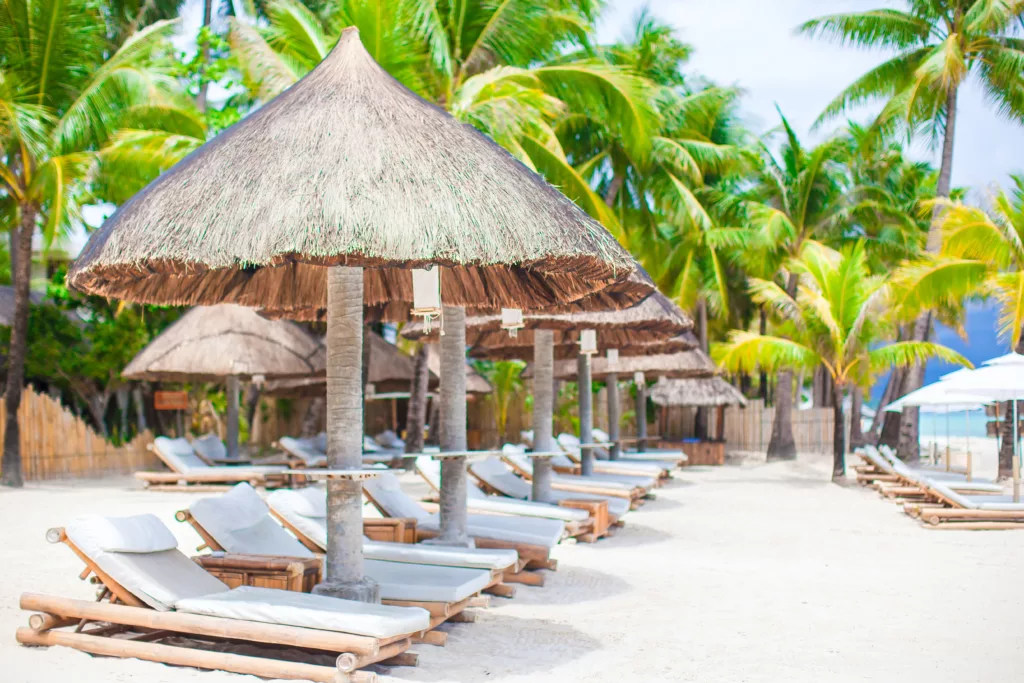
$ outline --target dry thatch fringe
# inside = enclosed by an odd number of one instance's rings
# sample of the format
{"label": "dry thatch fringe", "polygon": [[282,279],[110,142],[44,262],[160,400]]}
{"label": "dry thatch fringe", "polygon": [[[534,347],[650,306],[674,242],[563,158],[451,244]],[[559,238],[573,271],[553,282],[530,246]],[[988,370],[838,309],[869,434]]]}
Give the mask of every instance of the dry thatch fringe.
{"label": "dry thatch fringe", "polygon": [[[201,147],[126,203],[92,236],[69,275],[69,284],[82,291],[134,301],[182,305],[232,302],[298,318],[314,318],[326,305],[326,265],[369,266],[365,303],[375,306],[412,301],[410,268],[438,264],[449,268],[442,277],[442,294],[446,303],[493,310],[506,305],[532,310],[576,301],[623,279],[637,268],[633,259],[602,226],[487,137],[407,90],[377,65],[363,47],[354,28],[348,28],[328,57],[303,79],[256,112]],[[618,296],[629,304],[648,294],[649,288],[630,285]]]}
{"label": "dry thatch fringe", "polygon": [[[623,380],[637,372],[644,372],[647,378],[659,377],[678,378],[708,377],[714,375],[717,370],[716,366],[704,352],[696,347],[686,351],[666,354],[638,355],[621,357],[614,363],[610,363],[605,356],[593,356],[591,364],[591,372],[593,380],[602,380],[611,372],[617,373]],[[574,359],[556,361],[554,368],[555,379],[574,380],[577,376],[577,365]],[[524,377],[533,376],[529,366],[524,372]]]}
{"label": "dry thatch fringe", "polygon": [[317,339],[295,324],[285,321],[272,321],[259,316],[254,310],[231,304],[223,304],[218,306],[194,308],[158,336],[131,361],[121,374],[126,379],[143,379],[157,381],[212,381],[229,376],[239,376],[247,381],[257,374],[268,378],[304,376],[325,371],[326,357],[324,348]]}
{"label": "dry thatch fringe", "polygon": [[660,406],[679,406],[712,407],[732,405],[746,406],[746,400],[740,391],[719,376],[714,377],[683,379],[667,379],[657,382],[650,390],[650,396],[654,403]]}
{"label": "dry thatch fringe", "polygon": [[[699,345],[697,339],[689,332],[669,339],[639,344],[635,343],[631,332],[627,330],[608,330],[598,334],[598,348],[603,352],[609,349],[617,349],[620,356],[631,356],[665,354],[670,354],[687,351],[695,348]],[[470,346],[469,355],[475,358],[490,360],[510,360],[517,359],[527,361],[533,359],[533,346]],[[578,332],[555,330],[553,334],[555,345],[553,351],[555,360],[567,360],[576,358],[579,351]],[[533,333],[520,330],[520,335]],[[487,335],[507,334],[494,332]]]}
{"label": "dry thatch fringe", "polygon": [[[600,349],[617,348],[629,355],[640,353],[659,353],[671,350],[681,350],[680,345],[667,342],[693,328],[693,321],[674,303],[658,291],[654,291],[648,298],[633,307],[617,310],[568,313],[532,313],[524,316],[524,327],[514,337],[501,328],[500,315],[473,316],[467,317],[467,343],[471,346],[473,354],[479,357],[490,357],[488,352],[505,347],[533,347],[533,329],[555,330],[555,346],[574,344],[578,341],[578,330],[593,329],[597,331],[598,343]],[[402,333],[408,339],[437,339],[439,334],[436,324],[428,335],[423,324],[417,322],[404,326]],[[628,350],[635,346],[652,342],[666,342],[666,347],[660,350]]]}

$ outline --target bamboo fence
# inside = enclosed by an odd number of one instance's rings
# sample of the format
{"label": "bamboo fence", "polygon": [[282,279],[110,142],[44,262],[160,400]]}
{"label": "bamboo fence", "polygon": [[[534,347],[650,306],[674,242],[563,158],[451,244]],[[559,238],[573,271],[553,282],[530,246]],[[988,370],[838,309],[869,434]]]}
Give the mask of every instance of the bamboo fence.
{"label": "bamboo fence", "polygon": [[[51,396],[37,393],[29,386],[24,389],[19,413],[20,440],[23,474],[26,481],[94,478],[131,473],[138,470],[159,468],[159,461],[147,448],[153,437],[148,431],[138,435],[130,442],[122,446],[115,446],[98,434],[80,418],[75,416]],[[6,405],[0,398],[0,442],[2,442],[6,420]]]}

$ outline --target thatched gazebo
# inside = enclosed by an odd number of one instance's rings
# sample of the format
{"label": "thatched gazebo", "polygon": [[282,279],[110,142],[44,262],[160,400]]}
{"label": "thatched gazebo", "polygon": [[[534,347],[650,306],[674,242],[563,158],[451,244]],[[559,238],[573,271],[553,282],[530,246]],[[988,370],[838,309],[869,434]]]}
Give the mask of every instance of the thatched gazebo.
{"label": "thatched gazebo", "polygon": [[252,309],[232,304],[194,307],[154,339],[121,372],[124,379],[178,382],[208,381],[225,382],[227,402],[227,452],[230,459],[238,459],[240,381],[248,381],[300,377],[324,371],[326,364],[325,348],[314,337],[294,323],[264,319]]}
{"label": "thatched gazebo", "polygon": [[[516,358],[525,359],[532,353],[535,376],[533,409],[534,447],[539,452],[553,449],[554,377],[547,373],[557,359],[572,358],[581,385],[589,384],[590,354],[581,352],[580,341],[583,330],[594,330],[596,349],[624,355],[674,352],[692,348],[695,342],[689,332],[694,323],[681,309],[657,290],[640,303],[628,309],[526,314],[513,337],[501,315],[480,315],[467,318],[467,339],[472,356],[496,360]],[[535,501],[550,500],[550,463],[543,458],[534,463],[532,496]],[[590,392],[580,392],[580,439],[582,443],[592,443],[592,408]],[[403,335],[413,339],[431,338],[422,325],[414,323],[403,329]],[[593,473],[593,456],[588,448],[582,454],[582,475]],[[617,380],[609,383],[609,407],[618,410]],[[610,435],[613,440],[619,439],[617,419]],[[619,449],[617,443],[612,450],[612,458],[618,457]]]}
{"label": "thatched gazebo", "polygon": [[732,405],[745,406],[747,401],[740,391],[721,377],[717,376],[682,379],[661,379],[651,388],[650,395],[653,402],[662,407],[680,406],[685,407],[714,407],[719,408]]}
{"label": "thatched gazebo", "polygon": [[[636,263],[605,229],[544,180],[482,134],[410,92],[373,61],[350,26],[324,61],[292,87],[188,156],[119,209],[91,238],[68,276],[72,286],[88,292],[140,302],[170,304],[238,303],[301,319],[327,318],[328,455],[329,473],[327,575],[317,592],[376,602],[380,591],[362,574],[361,479],[375,474],[361,471],[362,408],[360,368],[364,306],[380,307],[382,316],[406,318],[410,303],[422,313],[443,310],[441,446],[444,451],[465,452],[465,310],[496,311],[503,307],[542,309],[568,304],[609,288],[617,305],[627,306],[650,293],[650,285],[630,279]],[[464,459],[443,459],[440,543],[467,545]]]}

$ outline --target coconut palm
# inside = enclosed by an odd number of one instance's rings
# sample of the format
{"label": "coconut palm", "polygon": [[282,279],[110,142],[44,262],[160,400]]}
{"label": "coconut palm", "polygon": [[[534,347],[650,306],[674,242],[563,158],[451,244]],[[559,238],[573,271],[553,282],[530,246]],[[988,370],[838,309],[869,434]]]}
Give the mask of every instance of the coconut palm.
{"label": "coconut palm", "polygon": [[364,0],[343,0],[315,13],[296,0],[271,0],[266,7],[268,25],[265,29],[234,20],[229,38],[250,91],[264,101],[293,84],[328,54],[344,27],[356,25],[372,57],[399,81],[424,98],[446,108],[453,116],[482,130],[529,167],[541,173],[589,213],[610,226],[616,218],[568,159],[556,136],[556,125],[571,114],[585,112],[631,142],[631,148],[638,156],[648,150],[657,119],[645,82],[626,69],[566,48],[585,45],[597,6],[585,0],[522,0],[496,5],[478,0],[455,6],[426,4],[412,0],[381,3]]}
{"label": "coconut palm", "polygon": [[770,308],[779,320],[774,337],[735,330],[726,343],[716,346],[713,355],[723,369],[733,372],[750,371],[756,364],[769,370],[811,370],[819,366],[825,366],[835,387],[834,416],[833,481],[845,476],[845,444],[843,401],[843,390],[860,390],[882,371],[895,367],[903,367],[935,357],[969,366],[968,361],[947,347],[930,342],[906,341],[883,344],[892,331],[883,314],[890,306],[890,290],[884,277],[870,275],[864,244],[859,241],[839,253],[813,242],[806,244],[798,258],[789,260],[788,267],[797,284],[789,290],[775,281],[752,278],[751,287],[754,300]]}
{"label": "coconut palm", "polygon": [[523,387],[523,382],[521,374],[526,365],[523,361],[515,360],[492,361],[494,362],[480,361],[476,363],[476,368],[488,381],[493,389],[490,397],[494,404],[496,424],[499,439],[503,441],[506,437],[506,430],[509,411],[513,401],[519,397]]}
{"label": "coconut palm", "polygon": [[166,40],[174,26],[168,22],[156,23],[132,35],[110,56],[103,15],[96,4],[85,0],[70,0],[66,2],[11,0],[0,15],[0,219],[10,236],[16,303],[5,395],[7,410],[3,462],[3,484],[21,485],[18,420],[27,340],[28,299],[33,235],[42,228],[46,245],[79,221],[79,207],[90,200],[113,201],[124,199],[201,142],[204,132],[201,122],[176,96]]}
{"label": "coconut palm", "polygon": [[[747,273],[765,280],[775,280],[790,297],[795,297],[798,278],[796,273],[787,273],[784,264],[802,253],[806,245],[814,241],[830,242],[842,239],[842,213],[845,182],[844,149],[840,140],[832,139],[810,150],[805,148],[780,110],[784,140],[778,152],[773,153],[763,141],[758,143],[757,164],[752,175],[755,185],[745,193],[745,219],[752,236],[745,245],[741,260]],[[777,376],[772,430],[767,453],[769,459],[791,459],[797,455],[792,429],[793,391],[793,370],[783,365]]]}
{"label": "coconut palm", "polygon": [[[1024,40],[1014,36],[1024,21],[1024,4],[1016,1],[996,2],[989,0],[906,0],[905,9],[881,9],[825,16],[808,21],[799,27],[800,32],[864,48],[888,50],[897,53],[853,82],[828,105],[820,118],[827,119],[872,100],[885,102],[875,124],[881,130],[899,127],[928,133],[933,141],[941,140],[941,163],[936,186],[936,196],[949,197],[958,99],[962,86],[972,74],[985,94],[1001,114],[1016,122],[1024,122]],[[910,409],[902,412],[898,451],[902,457],[918,457],[918,410]],[[924,367],[912,367],[907,370],[902,386],[902,394],[919,388],[923,381]],[[941,243],[938,212],[933,217],[925,248],[930,253],[938,253]],[[925,310],[913,324],[913,339],[924,340],[929,336],[931,313]]]}

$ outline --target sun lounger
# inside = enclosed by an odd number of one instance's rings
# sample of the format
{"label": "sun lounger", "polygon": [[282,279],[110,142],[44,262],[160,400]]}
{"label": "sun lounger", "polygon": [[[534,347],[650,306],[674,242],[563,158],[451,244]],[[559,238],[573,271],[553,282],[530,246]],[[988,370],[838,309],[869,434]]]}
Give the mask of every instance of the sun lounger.
{"label": "sun lounger", "polygon": [[[597,475],[587,477],[555,473],[551,474],[551,489],[556,490],[621,498],[631,501],[635,508],[647,494],[647,489],[628,482],[610,480]],[[532,480],[533,464],[521,449],[507,443],[503,448],[502,459],[520,476],[527,480]]]}
{"label": "sun lounger", "polygon": [[[312,558],[314,553],[274,521],[266,504],[254,489],[243,482],[224,495],[198,499],[186,511],[179,512],[178,518],[192,524],[211,550],[234,554],[297,558]],[[364,574],[379,583],[382,602],[390,605],[426,607],[437,624],[465,609],[471,597],[501,580],[501,570],[470,568],[365,559]]]}
{"label": "sun lounger", "polygon": [[[679,449],[658,449],[646,448],[642,451],[638,451],[634,448],[621,448],[620,453],[616,461],[656,462],[660,464],[663,462],[672,463],[674,467],[684,467],[688,460],[688,456]],[[595,442],[611,445],[608,433],[595,427],[592,432]],[[603,458],[611,457],[608,453],[598,451],[598,457]]]}
{"label": "sun lounger", "polygon": [[[425,609],[371,604],[265,588],[241,587],[232,589],[183,555],[170,531],[152,514],[123,518],[108,518],[92,515],[46,533],[50,543],[64,542],[87,565],[82,579],[93,573],[103,588],[97,600],[79,600],[28,593],[21,595],[20,608],[34,612],[27,628],[18,629],[17,640],[24,645],[65,646],[98,655],[140,659],[174,665],[228,671],[270,679],[300,679],[327,682],[376,680],[375,674],[358,670],[378,661],[390,660],[388,664],[415,664],[415,655],[407,652],[412,638],[429,627],[431,617]],[[173,636],[172,644],[184,636],[209,642],[203,649],[159,642]],[[232,653],[240,642],[262,647],[257,655]],[[308,662],[336,658],[333,667]]]}
{"label": "sun lounger", "polygon": [[281,466],[211,466],[198,455],[187,439],[178,438],[157,437],[151,446],[152,450],[169,468],[171,472],[136,472],[135,477],[143,482],[146,487],[152,490],[173,490],[201,488],[209,490],[220,490],[240,482],[246,482],[254,486],[285,486],[290,478],[283,472],[288,468]]}
{"label": "sun lounger", "polygon": [[[468,534],[474,538],[476,546],[482,548],[514,548],[522,559],[527,560],[527,568],[540,568],[555,569],[558,563],[550,557],[550,552],[565,535],[565,524],[558,520],[479,514],[468,514]],[[368,500],[386,517],[403,518],[414,521],[418,540],[435,537],[440,533],[440,518],[438,514],[431,514],[401,489],[400,481],[391,473],[387,472],[363,483],[363,491]],[[537,584],[542,583],[542,576],[535,581],[522,581]]]}
{"label": "sun lounger", "polygon": [[326,467],[327,459],[325,452],[318,450],[316,438],[299,438],[283,436],[277,440],[278,447],[285,452],[291,466],[311,468]]}
{"label": "sun lounger", "polygon": [[[581,494],[562,494],[555,504],[528,501],[530,485],[512,474],[500,460],[492,456],[488,460],[494,463],[527,490],[526,496],[519,498],[506,497],[499,490],[491,488],[499,495],[489,495],[480,489],[472,480],[467,482],[467,506],[470,511],[492,514],[557,519],[566,524],[566,534],[584,542],[593,542],[612,533],[610,528],[617,523],[617,517],[610,512],[614,502],[617,512],[628,511],[629,507],[628,501]],[[433,489],[438,496],[441,486],[440,463],[428,457],[419,457],[416,462],[416,471]],[[474,467],[480,467],[482,463],[470,463],[469,471],[477,480],[481,479],[474,471]]]}
{"label": "sun lounger", "polygon": [[1024,502],[1014,502],[1012,496],[1004,495],[989,495],[973,496],[965,495],[951,488],[947,483],[922,479],[922,483],[927,489],[927,496],[931,503],[907,503],[904,507],[905,511],[912,516],[917,517],[930,528],[955,529],[995,529],[1024,528]]}
{"label": "sun lounger", "polygon": [[857,477],[859,482],[872,485],[884,495],[895,498],[921,497],[925,495],[925,488],[919,480],[923,477],[936,481],[941,481],[954,490],[963,493],[997,494],[1003,491],[1002,486],[989,480],[977,479],[967,481],[965,475],[953,472],[937,471],[924,471],[910,467],[898,459],[893,462],[882,456],[877,449],[867,446],[859,453],[867,466],[858,468]]}
{"label": "sun lounger", "polygon": [[[660,485],[659,479],[671,477],[671,471],[677,464],[672,461],[616,461],[596,459],[594,463],[594,472],[603,474],[633,476],[653,479],[656,485]],[[580,439],[573,434],[563,433],[558,435],[556,442],[570,460],[578,467],[581,463]],[[602,451],[607,458],[607,452],[602,448],[594,448],[595,456]]]}

